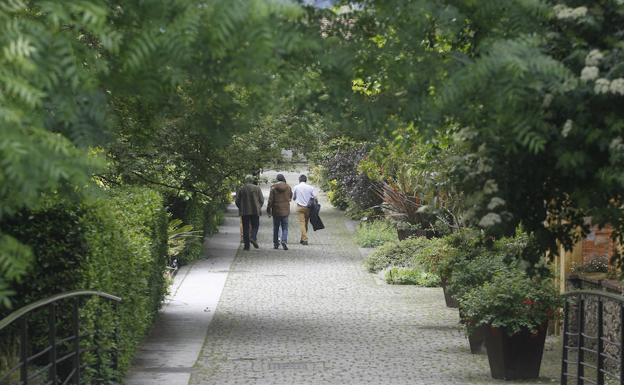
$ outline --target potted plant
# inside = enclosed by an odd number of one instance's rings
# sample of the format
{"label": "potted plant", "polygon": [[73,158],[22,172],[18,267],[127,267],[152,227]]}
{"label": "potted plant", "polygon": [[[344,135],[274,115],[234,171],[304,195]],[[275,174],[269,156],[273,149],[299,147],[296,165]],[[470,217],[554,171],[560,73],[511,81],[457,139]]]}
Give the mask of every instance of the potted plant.
{"label": "potted plant", "polygon": [[[460,298],[472,289],[479,286],[485,282],[491,280],[494,274],[516,268],[516,263],[509,264],[505,262],[505,256],[495,250],[490,250],[482,247],[480,254],[471,259],[464,258],[455,264],[453,273],[448,284],[449,290],[458,298]],[[467,332],[471,353],[475,354],[480,352],[485,340],[485,326],[481,325],[476,327],[467,328]],[[466,325],[467,321],[461,306],[459,306],[460,320]]]}
{"label": "potted plant", "polygon": [[478,232],[471,229],[463,229],[442,238],[446,246],[437,261],[437,273],[440,277],[445,299],[446,307],[456,308],[459,306],[455,294],[449,286],[452,275],[456,265],[462,261],[474,258],[476,249],[478,251]]}
{"label": "potted plant", "polygon": [[429,238],[439,236],[434,225],[437,218],[431,207],[425,203],[420,195],[415,188],[408,183],[393,183],[383,182],[376,186],[376,191],[383,201],[382,207],[386,210],[390,219],[396,224],[397,234],[400,240],[415,236],[423,236]]}
{"label": "potted plant", "polygon": [[538,378],[548,321],[553,318],[561,303],[560,297],[551,279],[539,277],[529,277],[526,273],[514,269],[495,273],[490,281],[472,289],[459,299],[465,321],[471,329],[485,325],[485,340],[492,377],[504,380]]}

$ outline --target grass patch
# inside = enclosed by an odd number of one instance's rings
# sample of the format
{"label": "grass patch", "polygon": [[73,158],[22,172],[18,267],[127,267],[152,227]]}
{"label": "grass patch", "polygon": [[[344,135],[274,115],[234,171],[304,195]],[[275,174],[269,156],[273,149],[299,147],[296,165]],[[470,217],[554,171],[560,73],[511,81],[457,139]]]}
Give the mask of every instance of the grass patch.
{"label": "grass patch", "polygon": [[361,247],[377,247],[389,242],[394,242],[398,241],[396,229],[392,225],[385,221],[363,222],[359,224],[355,234],[356,243]]}
{"label": "grass patch", "polygon": [[379,247],[365,259],[365,265],[369,272],[374,273],[384,271],[384,278],[387,283],[394,284],[409,284],[430,287],[439,286],[441,282],[437,267],[439,260],[447,251],[447,247],[442,239],[428,239],[424,237],[415,237],[400,241],[388,242]]}
{"label": "grass patch", "polygon": [[440,285],[440,278],[435,274],[426,272],[418,268],[405,268],[393,267],[385,271],[384,278],[388,284],[409,285],[415,285],[427,287],[436,287]]}

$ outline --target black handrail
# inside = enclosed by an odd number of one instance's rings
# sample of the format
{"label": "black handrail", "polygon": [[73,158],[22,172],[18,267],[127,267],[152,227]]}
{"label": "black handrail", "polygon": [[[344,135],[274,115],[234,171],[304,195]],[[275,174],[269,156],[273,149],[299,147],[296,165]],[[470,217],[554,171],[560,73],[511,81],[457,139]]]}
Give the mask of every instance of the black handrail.
{"label": "black handrail", "polygon": [[[561,384],[567,385],[571,378],[576,385],[592,384],[605,385],[605,378],[616,380],[619,384],[624,385],[624,296],[603,291],[587,290],[577,290],[563,294],[565,302],[563,312],[563,349],[561,371]],[[616,318],[620,321],[616,331],[613,323],[605,325],[605,303],[610,303],[614,305],[612,308],[618,309],[618,317],[612,316],[611,319]],[[618,356],[614,356],[612,352],[605,351],[607,346],[611,348],[617,348]],[[589,305],[595,303],[595,314],[589,310]],[[576,370],[571,372],[572,367]]]}
{"label": "black handrail", "polygon": [[25,306],[13,312],[6,317],[0,320],[0,331],[7,326],[22,316],[37,309],[58,301],[61,300],[79,296],[97,296],[119,302],[123,301],[120,297],[99,291],[81,290],[76,290],[64,293],[63,293],[44,299],[35,302]]}
{"label": "black handrail", "polygon": [[[121,298],[104,292],[88,290],[76,290],[52,296],[27,305],[13,312],[0,321],[0,333],[15,323],[19,330],[17,338],[19,342],[19,363],[15,366],[0,374],[0,383],[6,384],[12,376],[19,376],[19,380],[15,379],[13,383],[28,385],[31,380],[47,373],[47,384],[67,383],[80,384],[81,380],[81,355],[88,350],[81,347],[81,339],[86,336],[80,334],[80,300],[85,297],[98,297],[113,302],[116,314],[117,306],[122,300]],[[47,335],[48,345],[35,354],[29,354],[30,334],[28,319],[29,315],[44,308],[48,309],[47,321],[48,325]],[[57,335],[57,309],[59,301],[72,300],[71,319],[71,336],[59,339]],[[118,345],[119,320],[115,315],[114,326],[114,351],[110,351],[113,369],[117,370],[119,343]],[[64,380],[59,379],[58,365],[71,358],[71,363],[68,374],[64,375]],[[29,373],[30,365],[46,356],[48,362],[33,372]],[[70,341],[71,350],[68,354],[59,352],[59,347],[64,345]],[[97,338],[98,331],[94,330],[94,335],[89,334],[89,337]],[[96,347],[97,354],[101,354],[100,348]]]}

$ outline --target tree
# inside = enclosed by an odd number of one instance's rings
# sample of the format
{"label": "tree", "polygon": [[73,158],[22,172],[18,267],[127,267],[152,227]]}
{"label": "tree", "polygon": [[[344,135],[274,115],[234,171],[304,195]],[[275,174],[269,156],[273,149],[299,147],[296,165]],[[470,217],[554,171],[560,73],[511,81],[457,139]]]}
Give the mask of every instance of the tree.
{"label": "tree", "polygon": [[[125,2],[114,0],[88,0],[77,2],[56,2],[40,0],[11,0],[0,5],[0,44],[3,54],[0,58],[0,183],[0,220],[21,210],[35,209],[44,194],[81,195],[94,188],[91,177],[98,174],[100,184],[149,184],[169,193],[203,194],[209,199],[218,199],[230,185],[249,171],[231,151],[251,159],[269,147],[279,147],[278,143],[244,146],[247,133],[262,130],[265,115],[280,116],[283,105],[274,103],[289,92],[289,79],[297,66],[288,67],[287,60],[310,48],[300,26],[305,15],[297,5],[273,0],[234,1],[156,0]],[[32,256],[27,246],[0,232],[0,301],[7,306],[8,282],[18,280],[26,271]]]}

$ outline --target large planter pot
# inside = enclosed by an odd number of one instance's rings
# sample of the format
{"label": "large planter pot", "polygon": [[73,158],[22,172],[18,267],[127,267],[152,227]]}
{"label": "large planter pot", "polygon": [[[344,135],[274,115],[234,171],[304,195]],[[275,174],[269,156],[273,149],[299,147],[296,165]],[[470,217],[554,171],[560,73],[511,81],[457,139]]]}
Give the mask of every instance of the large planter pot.
{"label": "large planter pot", "polygon": [[452,308],[458,308],[459,304],[456,298],[451,294],[447,288],[447,284],[445,280],[444,279],[441,283],[441,285],[443,290],[446,306]]}
{"label": "large planter pot", "polygon": [[468,338],[470,347],[471,354],[478,354],[482,352],[485,344],[485,336],[487,332],[487,325],[481,325],[473,330],[468,334]]}
{"label": "large planter pot", "polygon": [[486,326],[485,333],[485,340],[490,368],[492,377],[498,379],[511,380],[537,378],[539,374],[545,340],[547,325],[542,325],[536,334],[532,333],[528,330],[523,330],[511,336],[507,335],[504,329],[490,326]]}

